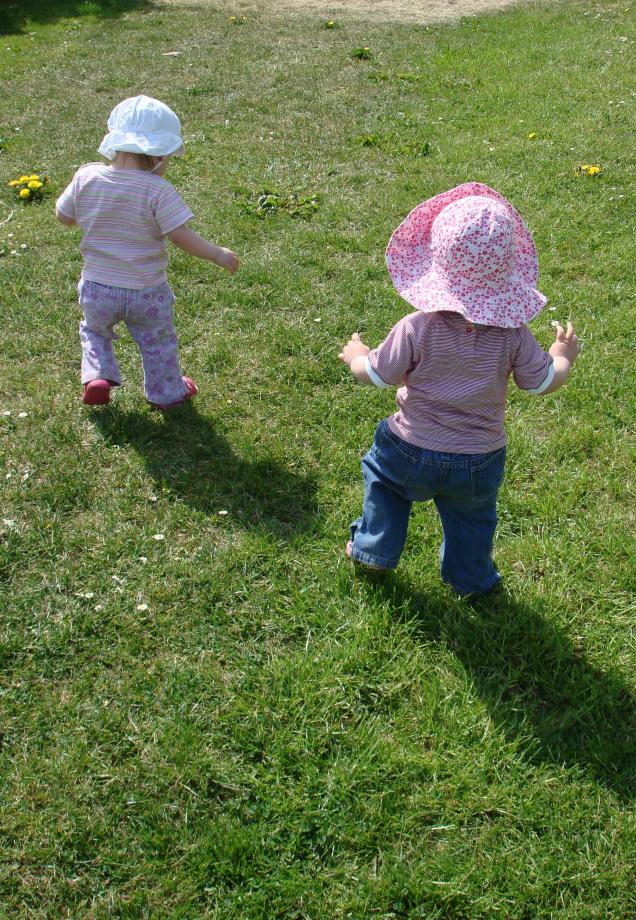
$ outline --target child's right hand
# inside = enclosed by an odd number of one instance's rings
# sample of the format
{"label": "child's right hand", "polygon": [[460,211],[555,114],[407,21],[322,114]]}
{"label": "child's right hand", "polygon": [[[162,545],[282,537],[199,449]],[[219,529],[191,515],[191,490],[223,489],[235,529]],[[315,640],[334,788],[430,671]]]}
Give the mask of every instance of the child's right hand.
{"label": "child's right hand", "polygon": [[581,351],[581,346],[575,333],[574,328],[572,323],[568,321],[567,332],[559,323],[556,327],[556,340],[549,349],[549,353],[554,357],[563,357],[573,364]]}
{"label": "child's right hand", "polygon": [[220,255],[217,264],[227,270],[229,274],[233,275],[237,270],[240,264],[237,255],[231,250],[221,247],[220,250]]}

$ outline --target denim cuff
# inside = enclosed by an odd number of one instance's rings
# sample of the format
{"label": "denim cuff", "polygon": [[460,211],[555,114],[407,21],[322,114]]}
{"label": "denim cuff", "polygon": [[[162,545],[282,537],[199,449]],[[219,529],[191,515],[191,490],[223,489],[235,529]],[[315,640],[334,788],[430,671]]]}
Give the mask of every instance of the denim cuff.
{"label": "denim cuff", "polygon": [[378,566],[385,569],[396,569],[400,559],[389,559],[385,557],[373,556],[363,551],[357,550],[355,546],[355,535],[361,521],[359,518],[350,525],[351,545],[351,559],[370,566]]}
{"label": "denim cuff", "polygon": [[476,597],[486,596],[496,589],[503,579],[501,575],[498,571],[492,583],[489,587],[479,590],[462,588],[454,584],[449,580],[442,577],[442,582],[451,588],[458,597],[466,598],[471,596]]}

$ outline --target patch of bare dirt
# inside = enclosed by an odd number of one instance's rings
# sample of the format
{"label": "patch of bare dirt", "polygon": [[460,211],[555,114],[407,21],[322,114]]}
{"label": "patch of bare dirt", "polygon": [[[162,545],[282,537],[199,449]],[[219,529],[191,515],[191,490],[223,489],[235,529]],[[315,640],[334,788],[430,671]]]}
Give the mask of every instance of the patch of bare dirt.
{"label": "patch of bare dirt", "polygon": [[[478,15],[486,12],[499,11],[531,0],[244,0],[233,4],[233,9],[244,13],[250,11],[266,11],[274,14],[279,13],[287,15],[291,13],[320,15],[326,19],[334,19],[340,16],[353,19],[362,19],[374,21],[398,21],[425,24],[456,20],[462,17]],[[193,5],[204,8],[208,0],[201,0]],[[165,4],[175,0],[163,0]]]}

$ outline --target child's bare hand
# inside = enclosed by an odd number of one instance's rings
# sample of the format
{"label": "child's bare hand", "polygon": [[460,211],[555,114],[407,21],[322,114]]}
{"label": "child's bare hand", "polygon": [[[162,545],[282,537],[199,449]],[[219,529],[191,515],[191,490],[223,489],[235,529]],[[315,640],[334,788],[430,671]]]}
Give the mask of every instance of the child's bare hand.
{"label": "child's bare hand", "polygon": [[221,248],[220,256],[218,262],[219,266],[225,268],[232,276],[237,270],[240,263],[236,254],[229,249]]}
{"label": "child's bare hand", "polygon": [[352,361],[357,357],[361,355],[367,355],[371,349],[364,344],[357,333],[353,333],[348,343],[344,346],[342,351],[338,356],[340,360],[350,366]]}
{"label": "child's bare hand", "polygon": [[559,323],[556,327],[556,339],[549,350],[550,354],[554,357],[560,356],[565,358],[573,365],[581,350],[581,346],[575,333],[572,322],[568,322],[567,331]]}

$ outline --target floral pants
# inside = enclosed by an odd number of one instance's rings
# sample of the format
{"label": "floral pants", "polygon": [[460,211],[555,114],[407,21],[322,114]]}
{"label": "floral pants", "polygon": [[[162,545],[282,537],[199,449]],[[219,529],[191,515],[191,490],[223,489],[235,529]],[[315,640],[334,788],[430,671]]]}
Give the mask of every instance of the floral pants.
{"label": "floral pants", "polygon": [[144,390],[146,398],[152,403],[167,404],[180,401],[186,394],[177,352],[177,339],[173,322],[173,306],[175,298],[168,284],[138,290],[109,286],[82,279],[78,286],[79,300],[84,316],[80,324],[80,337],[82,349],[81,382],[85,384],[94,379],[106,379],[117,385],[121,385],[121,375],[113,349],[113,341],[118,338],[114,328],[120,321],[124,322],[140,350],[144,372]]}

